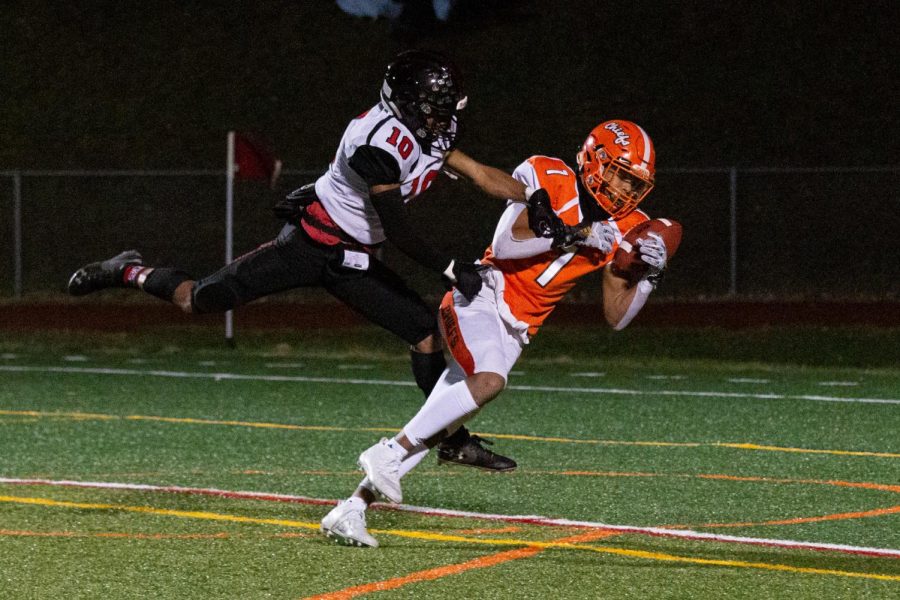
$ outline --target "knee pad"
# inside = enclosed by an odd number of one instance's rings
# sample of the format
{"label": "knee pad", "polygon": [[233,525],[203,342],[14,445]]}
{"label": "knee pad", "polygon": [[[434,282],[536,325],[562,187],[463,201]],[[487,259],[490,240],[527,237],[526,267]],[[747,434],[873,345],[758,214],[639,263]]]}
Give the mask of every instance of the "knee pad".
{"label": "knee pad", "polygon": [[199,314],[223,312],[230,310],[236,307],[238,303],[238,294],[226,282],[220,281],[212,281],[207,283],[199,283],[194,287],[191,299],[194,312]]}

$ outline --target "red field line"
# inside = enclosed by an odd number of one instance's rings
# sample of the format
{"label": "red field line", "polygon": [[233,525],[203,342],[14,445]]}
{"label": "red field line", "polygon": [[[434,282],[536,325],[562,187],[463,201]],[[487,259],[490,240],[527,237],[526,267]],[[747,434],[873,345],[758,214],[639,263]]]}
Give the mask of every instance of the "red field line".
{"label": "red field line", "polygon": [[[376,504],[371,508],[393,510],[423,515],[456,518],[469,518],[512,523],[521,523],[547,527],[573,527],[619,533],[628,533],[646,536],[774,547],[825,552],[839,552],[848,554],[898,559],[900,555],[900,549],[864,547],[840,544],[736,536],[659,527],[647,527],[611,524],[534,516],[492,514],[405,505]],[[235,499],[271,501],[315,505],[334,505],[337,501],[279,494],[170,486],[101,482],[58,481],[33,479],[20,479],[0,477],[0,484],[21,485],[37,485],[124,490],[211,496]]]}

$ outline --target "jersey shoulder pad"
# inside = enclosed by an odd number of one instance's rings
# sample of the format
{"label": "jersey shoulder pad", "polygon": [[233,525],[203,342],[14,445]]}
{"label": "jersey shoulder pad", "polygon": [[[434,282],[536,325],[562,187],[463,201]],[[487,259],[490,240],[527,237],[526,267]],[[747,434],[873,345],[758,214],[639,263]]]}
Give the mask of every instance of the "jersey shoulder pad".
{"label": "jersey shoulder pad", "polygon": [[562,160],[557,158],[541,155],[536,155],[529,158],[527,162],[531,164],[536,173],[537,177],[542,180],[549,178],[575,176],[574,171]]}
{"label": "jersey shoulder pad", "polygon": [[534,173],[535,187],[544,188],[548,193],[551,199],[551,204],[555,210],[559,211],[577,197],[576,176],[574,171],[563,161],[557,158],[545,156],[532,156],[527,162],[531,167]]}
{"label": "jersey shoulder pad", "polygon": [[383,149],[373,145],[363,145],[358,147],[348,160],[348,164],[366,183],[369,187],[382,184],[393,184],[401,182],[401,169],[396,157]]}
{"label": "jersey shoulder pad", "polygon": [[513,178],[521,182],[525,185],[536,189],[540,187],[538,182],[536,173],[529,159],[518,165],[512,174]]}

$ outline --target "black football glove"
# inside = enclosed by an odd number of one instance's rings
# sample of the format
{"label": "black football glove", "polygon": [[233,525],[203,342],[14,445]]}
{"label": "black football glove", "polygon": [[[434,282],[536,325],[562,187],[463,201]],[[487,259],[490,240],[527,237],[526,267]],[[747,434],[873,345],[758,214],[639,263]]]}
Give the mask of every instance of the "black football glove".
{"label": "black football glove", "polygon": [[542,187],[533,192],[527,202],[529,226],[537,237],[543,237],[554,238],[565,235],[564,229],[565,225],[552,209],[548,193]]}
{"label": "black football glove", "polygon": [[567,250],[576,245],[585,241],[590,234],[590,226],[582,224],[571,226],[561,224],[553,233],[552,237],[553,241],[551,245],[551,248]]}
{"label": "black football glove", "polygon": [[467,301],[471,301],[477,295],[481,288],[483,283],[480,272],[488,268],[484,265],[477,265],[473,263],[461,263],[453,259],[444,272],[442,276],[445,282],[448,286],[453,286],[465,297]]}
{"label": "black football glove", "polygon": [[303,186],[292,192],[273,206],[273,212],[276,218],[291,223],[296,223],[302,215],[306,207],[316,199],[315,192],[315,184],[311,183]]}

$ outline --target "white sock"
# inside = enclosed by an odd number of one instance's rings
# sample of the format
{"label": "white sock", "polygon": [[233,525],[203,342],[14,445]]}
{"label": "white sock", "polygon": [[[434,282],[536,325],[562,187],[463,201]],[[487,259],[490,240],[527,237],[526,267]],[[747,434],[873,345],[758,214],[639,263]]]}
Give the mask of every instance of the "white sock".
{"label": "white sock", "polygon": [[458,421],[463,421],[477,411],[479,407],[474,400],[464,379],[452,385],[433,392],[419,411],[407,424],[403,429],[403,433],[412,444],[416,446],[423,444],[425,440],[446,429]]}

